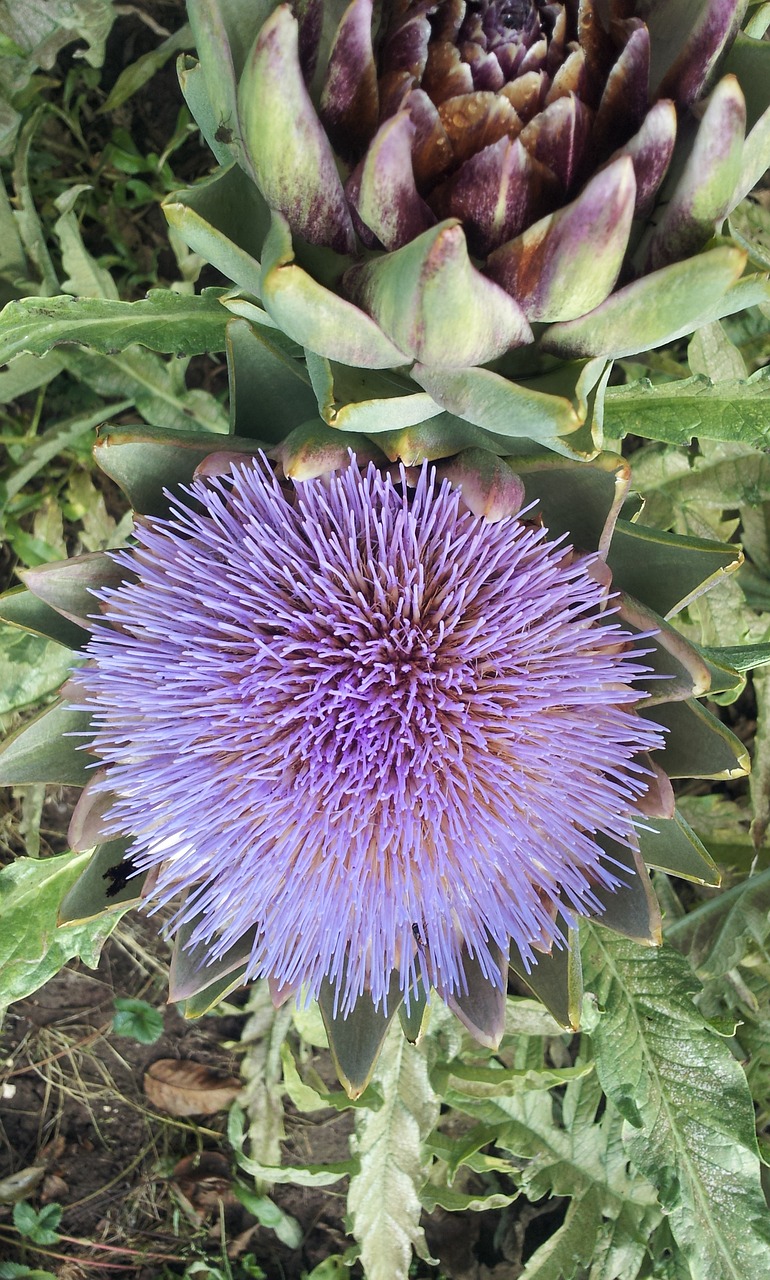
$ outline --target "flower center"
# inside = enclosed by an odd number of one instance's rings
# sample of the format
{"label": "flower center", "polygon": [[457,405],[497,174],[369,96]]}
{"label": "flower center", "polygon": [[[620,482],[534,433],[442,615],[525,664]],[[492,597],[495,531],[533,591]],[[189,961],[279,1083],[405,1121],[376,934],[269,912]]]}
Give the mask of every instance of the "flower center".
{"label": "flower center", "polygon": [[437,604],[427,599],[422,567],[376,565],[370,561],[366,569],[368,589],[359,593],[340,616],[314,615],[306,639],[316,679],[295,709],[303,724],[298,753],[301,764],[295,771],[295,788],[310,788],[319,798],[341,793],[349,800],[399,819],[437,792],[439,778],[458,764],[462,754],[461,737],[467,717],[466,702],[476,685],[472,667],[455,652],[454,622],[460,611],[462,588],[448,590]]}

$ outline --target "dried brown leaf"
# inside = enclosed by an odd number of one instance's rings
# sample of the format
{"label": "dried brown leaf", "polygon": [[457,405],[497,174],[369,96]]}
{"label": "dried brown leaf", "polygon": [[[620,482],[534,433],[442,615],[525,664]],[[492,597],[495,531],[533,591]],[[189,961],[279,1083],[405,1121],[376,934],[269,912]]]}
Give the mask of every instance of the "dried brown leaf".
{"label": "dried brown leaf", "polygon": [[230,1076],[224,1077],[206,1065],[188,1060],[172,1059],[159,1059],[149,1067],[144,1076],[144,1091],[151,1103],[158,1108],[176,1116],[209,1115],[228,1108],[241,1090],[240,1079]]}

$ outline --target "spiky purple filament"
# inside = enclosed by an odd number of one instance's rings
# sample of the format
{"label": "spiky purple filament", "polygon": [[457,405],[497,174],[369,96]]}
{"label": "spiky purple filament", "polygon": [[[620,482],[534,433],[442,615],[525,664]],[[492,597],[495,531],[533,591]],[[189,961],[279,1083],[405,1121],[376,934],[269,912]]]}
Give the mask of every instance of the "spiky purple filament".
{"label": "spiky purple filament", "polygon": [[136,865],[161,868],[151,902],[159,905],[188,890],[174,923],[198,917],[191,938],[217,956],[257,925],[249,971],[316,993],[324,976],[339,984],[344,1009],[366,985],[379,1003],[396,968],[407,990],[419,975],[445,993],[462,988],[460,949],[463,939],[494,983],[501,980],[489,945],[507,948],[511,936],[523,954],[554,937],[553,907],[580,912],[596,906],[593,887],[616,884],[596,837],[632,842],[635,802],[647,786],[635,756],[663,745],[659,728],[625,708],[639,699],[631,683],[642,672],[587,565],[532,524],[512,518],[493,525],[460,510],[458,491],[436,484],[426,463],[412,491],[370,466],[298,485],[289,501],[265,462],[255,461],[222,480],[194,483],[188,492],[199,510],[178,503],[172,519],[140,521],[137,548],[115,557],[139,579],[102,593],[103,611],[89,648],[91,665],[76,674],[93,712],[95,754],[108,765],[105,786],[117,796],[109,818],[114,831],[133,833]]}

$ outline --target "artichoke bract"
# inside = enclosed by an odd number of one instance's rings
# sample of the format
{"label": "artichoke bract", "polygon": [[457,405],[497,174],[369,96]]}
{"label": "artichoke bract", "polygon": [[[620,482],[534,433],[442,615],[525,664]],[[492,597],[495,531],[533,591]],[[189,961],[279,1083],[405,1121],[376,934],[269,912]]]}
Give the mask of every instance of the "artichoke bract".
{"label": "artichoke bract", "polygon": [[0,753],[0,783],[61,782],[84,787],[70,826],[71,846],[94,852],[86,870],[61,903],[62,922],[82,921],[135,904],[173,907],[171,994],[192,1016],[211,1007],[224,992],[255,977],[267,977],[275,1000],[318,997],[340,1078],[353,1096],[365,1087],[390,1020],[398,1015],[412,1040],[420,1033],[427,1002],[443,999],[481,1043],[495,1046],[503,1032],[509,965],[565,1025],[577,1025],[581,1001],[579,923],[587,917],[649,946],[661,942],[661,918],[646,866],[715,885],[720,874],[701,843],[677,814],[671,777],[738,777],[749,768],[745,748],[697,699],[706,692],[738,692],[742,677],[716,654],[684,640],[667,618],[742,562],[738,548],[661,533],[638,524],[629,464],[609,453],[586,465],[543,451],[515,457],[467,447],[436,463],[393,464],[373,438],[302,422],[270,448],[246,437],[121,428],[105,430],[95,448],[99,464],[123,486],[137,513],[135,543],[121,552],[97,553],[25,571],[25,586],[0,600],[0,617],[68,644],[84,660],[53,707],[7,742]]}
{"label": "artichoke bract", "polygon": [[[743,276],[748,254],[731,240],[713,242],[725,219],[770,164],[770,114],[744,71],[757,40],[736,36],[746,5],[739,0],[703,0],[685,7],[668,0],[444,0],[383,3],[230,5],[218,0],[189,0],[200,63],[183,60],[180,74],[188,102],[224,167],[209,183],[169,199],[166,213],[190,243],[263,303],[265,326],[275,325],[310,353],[322,413],[335,426],[335,399],[369,403],[397,399],[381,429],[415,425],[446,409],[489,432],[527,436],[567,454],[595,452],[608,360],[648,349],[766,297],[766,281]],[[361,369],[354,398],[335,365]],[[398,371],[386,384],[373,371]]]}

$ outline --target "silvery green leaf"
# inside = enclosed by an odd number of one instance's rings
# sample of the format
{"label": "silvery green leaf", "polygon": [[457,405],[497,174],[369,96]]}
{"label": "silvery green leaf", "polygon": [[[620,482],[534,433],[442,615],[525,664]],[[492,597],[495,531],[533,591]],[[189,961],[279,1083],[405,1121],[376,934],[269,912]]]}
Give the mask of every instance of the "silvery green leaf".
{"label": "silvery green leaf", "polygon": [[598,927],[587,926],[583,937],[587,989],[594,994],[602,1013],[592,1034],[597,1072],[605,1092],[626,1118],[623,1136],[627,1152],[638,1169],[654,1183],[678,1245],[699,1280],[764,1280],[770,1270],[770,1223],[760,1181],[753,1106],[743,1070],[725,1040],[704,1023],[692,1000],[699,986],[686,959],[671,948],[646,949],[617,938]]}
{"label": "silvery green leaf", "polygon": [[57,914],[61,900],[87,864],[90,855],[67,853],[60,856],[42,859],[20,858],[0,872],[0,966],[3,972],[3,986],[0,998],[0,1019],[10,1003],[31,994],[57,973],[69,959],[78,956],[90,967],[96,967],[102,946],[117,922],[117,915],[82,924],[57,928]]}
{"label": "silvery green leaf", "polygon": [[439,1100],[430,1085],[426,1062],[421,1050],[406,1041],[397,1022],[391,1026],[375,1069],[374,1079],[384,1095],[385,1103],[377,1112],[366,1110],[357,1112],[355,1144],[361,1167],[351,1180],[348,1199],[353,1234],[359,1244],[367,1280],[407,1280],[414,1248],[422,1258],[427,1258],[427,1248],[420,1222],[421,1206],[419,1191],[425,1181],[428,1166],[422,1144],[438,1120]]}

